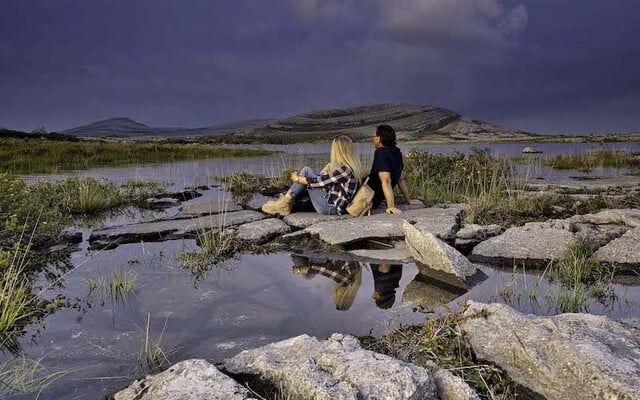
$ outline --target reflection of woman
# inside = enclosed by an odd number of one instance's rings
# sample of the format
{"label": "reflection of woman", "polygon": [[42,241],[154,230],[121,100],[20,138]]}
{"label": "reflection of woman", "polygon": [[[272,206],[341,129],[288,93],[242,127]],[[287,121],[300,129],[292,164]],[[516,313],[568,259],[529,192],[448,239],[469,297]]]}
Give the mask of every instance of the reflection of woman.
{"label": "reflection of woman", "polygon": [[313,169],[307,166],[298,172],[294,172],[290,175],[293,183],[288,191],[277,200],[268,202],[262,206],[262,211],[268,214],[289,215],[296,199],[300,198],[304,192],[308,192],[311,202],[318,213],[325,215],[341,215],[346,213],[346,207],[353,197],[364,174],[360,159],[351,140],[348,136],[343,135],[335,137],[331,147],[330,162],[319,175]]}
{"label": "reflection of woman", "polygon": [[391,308],[395,301],[395,294],[396,290],[399,286],[399,283],[402,276],[402,264],[397,265],[381,264],[379,265],[371,264],[371,269],[374,280],[374,292],[372,296],[376,304],[379,308],[386,309]]}
{"label": "reflection of woman", "polygon": [[314,264],[307,266],[293,266],[294,273],[304,273],[306,278],[310,279],[317,275],[322,275],[332,279],[335,283],[333,290],[333,295],[337,310],[348,310],[353,304],[362,280],[362,268],[360,262],[354,261],[329,260],[321,264]]}

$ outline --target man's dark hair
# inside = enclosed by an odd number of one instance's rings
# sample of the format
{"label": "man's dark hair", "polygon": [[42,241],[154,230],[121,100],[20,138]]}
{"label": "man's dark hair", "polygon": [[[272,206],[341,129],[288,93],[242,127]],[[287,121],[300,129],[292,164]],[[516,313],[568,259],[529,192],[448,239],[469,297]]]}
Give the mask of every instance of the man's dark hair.
{"label": "man's dark hair", "polygon": [[380,137],[382,145],[386,147],[391,147],[396,146],[396,135],[395,131],[391,126],[382,124],[378,126],[376,130],[376,136]]}

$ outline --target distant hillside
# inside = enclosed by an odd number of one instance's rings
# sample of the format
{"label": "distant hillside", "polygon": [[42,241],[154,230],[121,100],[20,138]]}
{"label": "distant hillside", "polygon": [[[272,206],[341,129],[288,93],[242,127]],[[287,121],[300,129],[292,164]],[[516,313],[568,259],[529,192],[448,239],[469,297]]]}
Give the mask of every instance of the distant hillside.
{"label": "distant hillside", "polygon": [[400,140],[422,140],[436,137],[448,140],[488,140],[521,139],[531,138],[537,135],[517,129],[494,124],[463,116],[453,111],[441,107],[401,104],[374,104],[348,108],[313,111],[273,122],[248,132],[234,133],[218,137],[215,141],[222,141],[246,143],[250,142],[269,143],[287,143],[325,141],[338,134],[347,134],[357,141],[370,139],[377,125],[385,123],[394,126]]}
{"label": "distant hillside", "polygon": [[274,120],[262,119],[248,120],[210,126],[201,128],[159,127],[151,127],[128,118],[122,117],[118,117],[96,122],[89,124],[69,129],[62,132],[63,134],[72,135],[80,137],[130,137],[128,138],[151,136],[180,138],[186,137],[213,136],[227,134],[233,132],[249,131],[259,127],[265,126]]}

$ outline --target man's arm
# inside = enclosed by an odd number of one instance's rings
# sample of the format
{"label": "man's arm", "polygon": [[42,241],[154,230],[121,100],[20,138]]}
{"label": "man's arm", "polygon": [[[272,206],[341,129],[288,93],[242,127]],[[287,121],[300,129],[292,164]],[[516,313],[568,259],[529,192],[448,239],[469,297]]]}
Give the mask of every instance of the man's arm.
{"label": "man's arm", "polygon": [[378,174],[380,179],[383,192],[387,206],[386,212],[392,214],[401,214],[402,211],[395,207],[394,196],[391,181],[391,176],[390,172],[384,171],[380,171]]}
{"label": "man's arm", "polygon": [[411,204],[412,199],[410,194],[409,191],[408,186],[403,174],[402,173],[399,179],[398,185],[400,189],[406,204]]}

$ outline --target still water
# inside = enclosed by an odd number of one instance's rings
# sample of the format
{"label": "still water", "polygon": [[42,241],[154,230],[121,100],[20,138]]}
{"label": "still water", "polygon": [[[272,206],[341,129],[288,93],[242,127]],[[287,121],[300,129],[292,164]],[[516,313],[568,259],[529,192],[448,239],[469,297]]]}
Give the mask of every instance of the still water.
{"label": "still water", "polygon": [[[125,386],[145,372],[136,359],[144,343],[147,318],[152,339],[162,338],[161,345],[171,363],[190,358],[204,358],[212,362],[218,362],[243,350],[304,333],[324,338],[334,332],[357,334],[382,334],[391,326],[423,322],[427,314],[408,303],[417,301],[439,312],[444,304],[454,307],[464,299],[507,303],[522,311],[545,315],[557,313],[553,297],[558,288],[539,276],[541,272],[480,267],[488,278],[467,293],[419,277],[415,264],[382,265],[318,260],[285,253],[242,255],[214,266],[205,275],[195,276],[180,266],[179,253],[197,248],[194,240],[177,240],[158,243],[126,244],[111,250],[91,251],[86,240],[92,228],[83,227],[85,242],[71,256],[72,269],[61,282],[63,287],[45,290],[49,298],[61,293],[72,305],[48,316],[39,324],[30,327],[20,341],[21,348],[30,358],[39,359],[50,372],[64,370],[67,374],[40,393],[40,399],[98,399]],[[191,162],[81,171],[82,175],[103,177],[115,182],[137,179],[165,181],[175,188],[214,184],[216,176],[239,171],[268,173],[292,164],[320,164],[326,157],[326,147],[310,147],[298,152],[286,146],[288,153],[269,157]],[[590,312],[618,318],[636,317],[640,308],[640,282],[632,279],[614,286],[615,299],[601,303],[592,299],[588,305]],[[89,282],[108,275],[113,270],[135,275],[134,294],[114,298],[100,288],[91,290]],[[160,213],[131,213],[100,221],[100,226],[124,224],[174,215],[178,210],[174,208]],[[205,191],[205,198],[213,199],[228,196],[220,187]],[[33,178],[58,179],[73,173]],[[454,147],[439,146],[439,151],[452,151]],[[3,351],[2,360],[12,357],[8,351]],[[509,144],[492,151],[511,149]],[[462,152],[472,147],[456,146]],[[522,144],[512,148],[519,154]],[[43,279],[39,286],[47,287],[48,283]]]}

